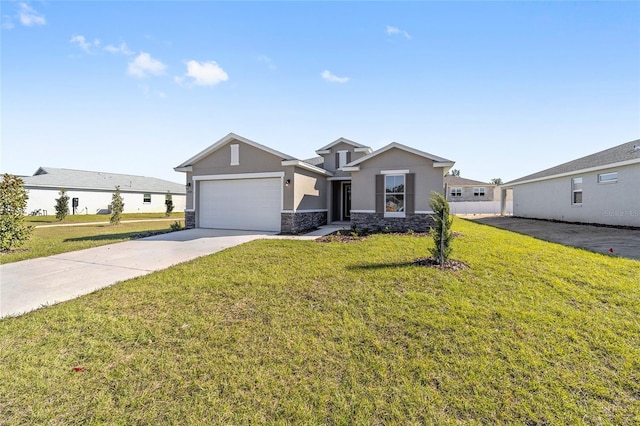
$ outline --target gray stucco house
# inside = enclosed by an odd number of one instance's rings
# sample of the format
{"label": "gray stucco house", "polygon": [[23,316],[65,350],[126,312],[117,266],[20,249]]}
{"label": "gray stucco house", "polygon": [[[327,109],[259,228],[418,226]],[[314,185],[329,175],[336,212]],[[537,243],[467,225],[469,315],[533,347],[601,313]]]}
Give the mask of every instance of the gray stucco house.
{"label": "gray stucco house", "polygon": [[235,134],[231,133],[176,167],[175,171],[186,172],[186,221],[188,227],[256,230],[295,233],[326,224],[338,222],[362,228],[402,231],[410,229],[417,231],[428,230],[431,224],[429,201],[431,191],[443,192],[443,177],[455,162],[395,142],[375,151],[369,147],[344,138],[340,138],[317,150],[318,157],[307,160],[298,159]]}
{"label": "gray stucco house", "polygon": [[640,140],[635,140],[508,182],[501,186],[503,193],[509,190],[513,190],[514,216],[572,222],[607,225],[640,227]]}

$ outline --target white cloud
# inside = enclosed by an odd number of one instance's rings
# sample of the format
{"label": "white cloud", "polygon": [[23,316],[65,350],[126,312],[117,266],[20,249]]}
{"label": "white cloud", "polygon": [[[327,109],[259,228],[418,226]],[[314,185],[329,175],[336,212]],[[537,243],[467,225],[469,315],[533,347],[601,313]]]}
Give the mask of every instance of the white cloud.
{"label": "white cloud", "polygon": [[28,26],[45,25],[46,21],[45,17],[39,13],[27,4],[28,3],[21,2],[19,4],[18,16],[19,20],[24,26]]}
{"label": "white cloud", "polygon": [[95,39],[91,42],[87,41],[83,35],[76,35],[71,38],[69,42],[73,44],[77,44],[81,49],[88,53],[90,53],[92,47],[96,47],[100,45],[100,41],[99,39]]}
{"label": "white cloud", "polygon": [[348,82],[351,79],[348,77],[339,77],[330,72],[329,70],[326,70],[321,73],[321,76],[324,80],[329,82],[344,83]]}
{"label": "white cloud", "polygon": [[265,55],[261,55],[256,59],[260,62],[264,64],[271,70],[276,70],[277,68],[272,59]]}
{"label": "white cloud", "polygon": [[[224,81],[228,81],[228,75],[215,61],[201,62],[203,63],[193,60],[187,62],[187,72],[185,75],[194,79],[193,83],[202,86],[212,86]],[[179,77],[174,80],[180,85],[183,79]]]}
{"label": "white cloud", "polygon": [[135,59],[128,64],[128,74],[141,78],[143,78],[149,75],[159,75],[163,74],[166,67],[163,63],[151,57],[149,53],[141,52]]}
{"label": "white cloud", "polygon": [[411,35],[406,31],[399,29],[399,28],[387,25],[386,30],[387,35],[401,35],[407,39],[411,39]]}
{"label": "white cloud", "polygon": [[116,54],[122,54],[128,56],[134,55],[136,53],[129,49],[125,42],[121,42],[119,46],[107,45],[103,49],[111,53]]}

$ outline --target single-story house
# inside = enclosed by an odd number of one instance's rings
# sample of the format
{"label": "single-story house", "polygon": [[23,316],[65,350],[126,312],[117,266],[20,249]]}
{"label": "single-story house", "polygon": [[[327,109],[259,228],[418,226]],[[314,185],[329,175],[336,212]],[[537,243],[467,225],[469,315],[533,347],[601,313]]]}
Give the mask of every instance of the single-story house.
{"label": "single-story house", "polygon": [[446,192],[446,198],[448,202],[469,201],[477,202],[482,201],[494,201],[494,192],[496,185],[465,178],[458,176],[447,175],[444,177],[444,181]]}
{"label": "single-story house", "polygon": [[186,172],[187,199],[186,222],[188,227],[256,230],[296,233],[329,223],[341,222],[358,228],[420,231],[428,229],[432,224],[429,205],[430,192],[443,192],[443,177],[455,162],[395,142],[375,151],[369,147],[344,138],[340,138],[317,150],[318,157],[303,161],[235,134],[231,133],[176,167],[175,171]]}
{"label": "single-story house", "polygon": [[[479,181],[465,178],[459,176],[446,175],[444,179],[446,199],[449,203],[452,214],[501,214],[501,191],[499,187],[494,184]],[[512,207],[511,192],[507,192],[507,212],[512,213]]]}
{"label": "single-story house", "polygon": [[640,140],[635,140],[508,182],[502,186],[504,192],[509,189],[513,190],[514,216],[572,222],[607,225],[640,227]]}
{"label": "single-story house", "polygon": [[31,176],[21,177],[24,182],[24,188],[28,191],[27,213],[55,214],[55,205],[61,189],[65,189],[66,193],[70,200],[69,207],[71,214],[82,214],[110,213],[110,207],[113,193],[118,185],[124,202],[124,212],[133,213],[164,212],[166,208],[165,201],[170,193],[174,207],[174,211],[182,211],[185,206],[186,190],[183,184],[150,177],[48,167],[41,167]]}

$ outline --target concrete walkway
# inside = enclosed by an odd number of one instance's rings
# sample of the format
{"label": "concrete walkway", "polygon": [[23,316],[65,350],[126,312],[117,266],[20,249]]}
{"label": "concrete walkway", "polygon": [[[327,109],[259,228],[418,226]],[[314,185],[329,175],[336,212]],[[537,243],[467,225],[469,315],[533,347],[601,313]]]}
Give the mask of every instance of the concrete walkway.
{"label": "concrete walkway", "polygon": [[119,282],[151,273],[187,261],[257,239],[268,238],[312,240],[340,229],[341,227],[325,226],[310,234],[302,236],[279,236],[274,233],[261,232],[205,229],[192,229],[56,255],[47,257],[0,265],[0,317],[15,316],[45,306],[72,299]]}
{"label": "concrete walkway", "polygon": [[[490,217],[467,218],[477,222],[535,237],[543,240],[586,249],[594,252],[640,260],[640,230],[634,229],[625,229],[587,225],[565,223],[505,216],[506,217],[494,216]],[[613,254],[609,250],[613,248]]]}

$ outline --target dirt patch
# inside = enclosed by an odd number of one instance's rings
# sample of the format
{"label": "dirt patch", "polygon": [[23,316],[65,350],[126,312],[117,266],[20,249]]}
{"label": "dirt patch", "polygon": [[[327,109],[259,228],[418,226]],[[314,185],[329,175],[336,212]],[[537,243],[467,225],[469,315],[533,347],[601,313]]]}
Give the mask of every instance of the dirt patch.
{"label": "dirt patch", "polygon": [[464,270],[469,268],[469,266],[463,262],[457,260],[451,259],[447,260],[442,267],[439,263],[439,261],[432,257],[427,258],[419,258],[414,260],[413,264],[420,266],[426,266],[433,267],[445,270],[456,271]]}
{"label": "dirt patch", "polygon": [[[370,237],[373,233],[364,234],[352,233],[345,231],[338,231],[333,233],[319,238],[314,241],[323,243],[332,242],[350,243],[364,240]],[[431,234],[427,232],[415,232],[411,233],[383,233],[383,235],[405,236],[418,237],[431,237]]]}

